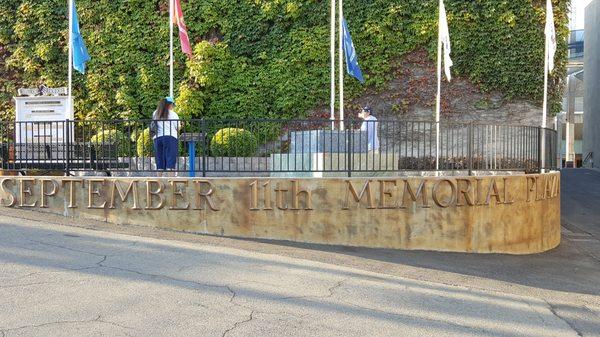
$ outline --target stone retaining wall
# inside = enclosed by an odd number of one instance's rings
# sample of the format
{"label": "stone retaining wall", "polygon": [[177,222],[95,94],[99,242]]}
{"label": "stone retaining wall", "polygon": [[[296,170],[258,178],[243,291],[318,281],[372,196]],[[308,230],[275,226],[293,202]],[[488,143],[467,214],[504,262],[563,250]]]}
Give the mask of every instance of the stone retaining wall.
{"label": "stone retaining wall", "polygon": [[522,175],[463,177],[311,178],[133,178],[5,177],[0,180],[0,203],[5,207],[15,207],[124,224],[143,225],[199,233],[233,237],[284,240],[313,243],[368,247],[462,252],[526,254],[547,251],[560,243],[560,176],[557,172],[538,175]]}

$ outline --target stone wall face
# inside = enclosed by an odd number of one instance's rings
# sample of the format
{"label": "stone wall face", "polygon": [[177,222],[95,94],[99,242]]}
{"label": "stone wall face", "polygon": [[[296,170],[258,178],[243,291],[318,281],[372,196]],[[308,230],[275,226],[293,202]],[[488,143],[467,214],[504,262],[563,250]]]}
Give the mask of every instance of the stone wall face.
{"label": "stone wall face", "polygon": [[306,178],[211,178],[205,179],[183,178],[78,178],[56,177],[7,177],[0,180],[0,202],[3,207],[15,207],[124,224],[141,225],[223,236],[284,240],[313,243],[385,248],[484,253],[500,253],[523,254],[542,252],[556,247],[560,241],[560,177],[558,173],[549,174],[473,177],[331,178],[314,179]]}

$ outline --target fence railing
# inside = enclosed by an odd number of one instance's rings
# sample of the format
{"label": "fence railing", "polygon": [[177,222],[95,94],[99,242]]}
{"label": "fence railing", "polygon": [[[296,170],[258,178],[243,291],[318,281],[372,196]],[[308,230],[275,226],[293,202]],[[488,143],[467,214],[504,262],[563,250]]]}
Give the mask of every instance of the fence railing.
{"label": "fence railing", "polygon": [[[407,171],[436,171],[436,127],[435,122],[391,120],[370,121],[292,120],[209,120],[199,119],[180,121],[158,121],[158,135],[177,135],[176,154],[172,156],[172,170],[194,176],[224,176],[263,175],[278,176],[312,174],[351,175]],[[100,171],[120,175],[140,175],[158,171],[154,135],[150,131],[151,120],[138,120],[80,121],[67,120],[40,122],[0,122],[0,168],[5,171],[59,171],[70,174],[80,171]],[[439,169],[469,171],[511,171],[538,172],[542,169],[556,169],[556,131],[539,127],[441,122],[440,127]],[[545,141],[545,156],[541,156],[543,138]]]}

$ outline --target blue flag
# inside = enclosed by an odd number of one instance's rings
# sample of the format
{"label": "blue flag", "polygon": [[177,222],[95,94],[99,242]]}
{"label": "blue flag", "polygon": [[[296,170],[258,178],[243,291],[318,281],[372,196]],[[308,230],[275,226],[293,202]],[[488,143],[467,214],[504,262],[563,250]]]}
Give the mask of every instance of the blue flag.
{"label": "blue flag", "polygon": [[345,18],[343,18],[343,45],[346,62],[347,69],[347,73],[358,79],[361,83],[365,82],[363,77],[362,72],[358,63],[358,59],[356,53]]}
{"label": "blue flag", "polygon": [[79,25],[79,21],[75,4],[75,0],[73,0],[73,4],[71,9],[72,21],[72,25],[70,28],[72,35],[72,47],[73,67],[82,74],[85,73],[85,63],[91,59],[89,55],[80,31]]}

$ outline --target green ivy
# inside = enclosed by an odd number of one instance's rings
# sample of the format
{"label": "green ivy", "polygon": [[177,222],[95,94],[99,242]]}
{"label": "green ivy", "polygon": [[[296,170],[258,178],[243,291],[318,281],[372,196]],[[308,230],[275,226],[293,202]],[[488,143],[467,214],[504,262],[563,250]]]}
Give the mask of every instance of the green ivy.
{"label": "green ivy", "polygon": [[[177,37],[176,72],[179,112],[186,117],[236,118],[253,117],[305,117],[313,108],[327,103],[329,95],[329,2],[320,0],[181,0],[194,50],[194,59],[190,61],[180,52]],[[149,118],[157,103],[168,91],[168,1],[128,0],[77,0],[82,32],[92,58],[85,75],[75,74],[76,111],[79,118]],[[454,74],[469,78],[484,91],[499,90],[511,98],[522,98],[541,103],[543,91],[543,71],[545,0],[446,0],[453,47]],[[67,63],[67,0],[0,0],[0,110],[4,119],[10,116],[10,99],[18,87],[34,86],[44,83],[50,86],[66,85]],[[383,90],[394,74],[393,70],[409,51],[425,48],[435,60],[438,0],[355,0],[346,2],[344,10],[367,82],[364,87],[347,75],[345,82],[348,97],[356,97],[368,89]],[[554,0],[559,45],[556,66],[550,82],[550,94],[553,111],[559,110],[566,68],[568,7],[570,0]]]}

